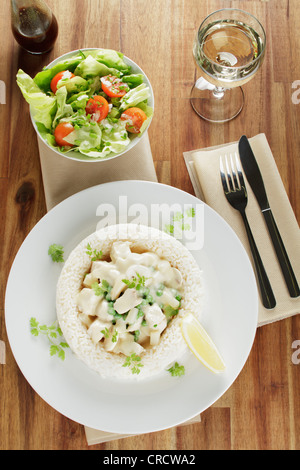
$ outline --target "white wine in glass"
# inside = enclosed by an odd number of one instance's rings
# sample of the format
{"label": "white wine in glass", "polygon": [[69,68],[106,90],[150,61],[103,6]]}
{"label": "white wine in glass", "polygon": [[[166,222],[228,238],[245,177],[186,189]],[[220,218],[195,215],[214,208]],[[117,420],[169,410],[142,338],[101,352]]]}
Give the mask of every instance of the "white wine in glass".
{"label": "white wine in glass", "polygon": [[194,85],[190,97],[192,106],[198,115],[209,121],[216,122],[225,122],[237,116],[243,108],[244,100],[244,94],[241,86],[250,80],[259,69],[262,63],[265,50],[266,36],[263,28],[257,19],[250,14],[236,9],[223,9],[211,14],[202,22],[196,36],[193,49],[193,55],[201,75]]}

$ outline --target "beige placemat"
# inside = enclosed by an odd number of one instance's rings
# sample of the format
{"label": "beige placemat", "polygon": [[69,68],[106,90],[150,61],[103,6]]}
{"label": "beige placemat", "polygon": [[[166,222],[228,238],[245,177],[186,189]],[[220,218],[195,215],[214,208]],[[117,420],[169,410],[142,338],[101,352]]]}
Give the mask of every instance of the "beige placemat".
{"label": "beige placemat", "polygon": [[62,157],[46,145],[42,139],[38,136],[38,142],[41,166],[47,210],[51,208],[68,197],[82,190],[95,185],[113,181],[128,180],[144,180],[157,182],[157,178],[154,165],[148,133],[146,132],[132,149],[125,153],[119,158],[110,159],[99,162],[93,162],[77,161]]}
{"label": "beige placemat", "polygon": [[[240,238],[252,262],[251,252],[241,216],[238,212],[231,207],[224,196],[220,175],[220,155],[238,152],[238,142],[223,145],[184,153],[184,157],[196,195],[203,200],[226,220]],[[260,134],[249,139],[252,148],[261,171],[271,208],[283,240],[297,279],[300,280],[300,233],[298,224],[291,206],[265,134]],[[290,297],[262,214],[250,186],[246,181],[248,196],[249,197],[246,212],[255,240],[275,295],[277,303],[275,308],[271,310],[265,309],[260,301],[259,308],[258,327],[300,313],[300,297],[294,299]]]}
{"label": "beige placemat", "polygon": [[[85,427],[85,432],[88,445],[93,445],[102,443],[113,440],[116,440],[128,437],[132,437],[135,435],[127,434],[119,434],[104,432],[100,432],[94,429],[87,427]],[[193,418],[180,425],[181,426],[198,423],[201,422],[201,415],[198,415]]]}

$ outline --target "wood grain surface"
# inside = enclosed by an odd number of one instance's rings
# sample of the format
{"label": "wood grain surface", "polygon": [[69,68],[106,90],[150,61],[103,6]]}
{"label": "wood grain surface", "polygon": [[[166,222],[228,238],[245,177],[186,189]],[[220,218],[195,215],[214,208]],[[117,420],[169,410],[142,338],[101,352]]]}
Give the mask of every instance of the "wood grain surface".
{"label": "wood grain surface", "polygon": [[[4,303],[6,282],[13,259],[26,236],[46,211],[37,142],[29,116],[28,107],[17,88],[15,76],[19,66],[32,75],[57,56],[74,49],[88,47],[100,47],[120,50],[141,66],[151,81],[155,97],[155,115],[149,131],[151,146],[159,180],[193,194],[193,189],[183,159],[184,151],[235,141],[245,132],[249,137],[262,132],[266,134],[292,206],[299,222],[300,214],[299,186],[300,182],[300,104],[292,102],[293,83],[300,79],[300,0],[226,1],[222,0],[49,0],[59,24],[59,37],[51,53],[36,57],[22,51],[13,38],[10,27],[10,6],[8,1],[1,2],[0,25],[0,79],[5,85],[5,103],[0,103],[0,188],[1,282],[0,339],[5,345],[5,363],[0,365],[0,449],[88,449],[83,427],[59,414],[42,400],[25,380],[14,359],[7,338],[4,317]],[[300,315],[259,328],[249,357],[239,377],[221,399],[203,413],[201,423],[169,429],[165,431],[113,441],[93,446],[97,450],[153,449],[157,450],[264,449],[300,449],[300,366],[292,362],[293,342],[300,339]],[[267,32],[267,48],[264,64],[257,76],[244,87],[246,101],[244,109],[237,119],[222,125],[205,123],[193,112],[188,99],[195,76],[195,68],[192,56],[192,44],[197,27],[208,13],[223,7],[236,7],[251,12],[260,19]]]}

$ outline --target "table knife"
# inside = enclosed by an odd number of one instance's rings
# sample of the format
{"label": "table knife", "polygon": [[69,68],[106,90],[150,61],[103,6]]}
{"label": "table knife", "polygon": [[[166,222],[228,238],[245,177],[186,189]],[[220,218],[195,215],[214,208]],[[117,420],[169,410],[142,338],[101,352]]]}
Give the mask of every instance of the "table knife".
{"label": "table knife", "polygon": [[267,226],[286,284],[291,297],[298,297],[300,294],[300,290],[294,273],[285,248],[270,207],[261,173],[247,137],[244,134],[239,141],[239,150],[240,158],[245,174],[259,205]]}

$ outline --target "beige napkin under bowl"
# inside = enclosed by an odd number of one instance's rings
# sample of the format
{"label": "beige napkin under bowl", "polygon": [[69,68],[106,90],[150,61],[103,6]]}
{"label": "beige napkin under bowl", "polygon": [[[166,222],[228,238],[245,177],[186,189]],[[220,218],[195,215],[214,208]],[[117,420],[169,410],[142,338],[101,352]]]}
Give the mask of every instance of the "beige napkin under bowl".
{"label": "beige napkin under bowl", "polygon": [[96,185],[113,181],[127,180],[131,179],[140,180],[157,181],[157,179],[149,139],[148,132],[145,132],[138,143],[131,149],[118,157],[101,161],[91,161],[87,162],[78,160],[79,161],[66,158],[53,151],[41,138],[37,133],[37,135],[41,166],[47,210],[51,208],[68,197],[80,191]]}
{"label": "beige napkin under bowl", "polygon": [[[234,230],[242,242],[252,263],[252,256],[241,215],[229,205],[224,195],[220,177],[220,156],[238,153],[238,142],[225,145],[197,150],[184,153],[184,158],[189,172],[196,196],[200,198],[221,215]],[[299,227],[279,173],[265,134],[260,134],[249,139],[250,144],[260,168],[271,208],[283,240],[297,279],[300,280],[300,234]],[[259,306],[258,327],[300,313],[300,298],[291,298],[288,291],[262,214],[249,184],[245,178],[248,195],[248,201],[246,212],[251,229],[275,295],[277,303],[276,307],[271,310],[264,308],[260,300]]]}

